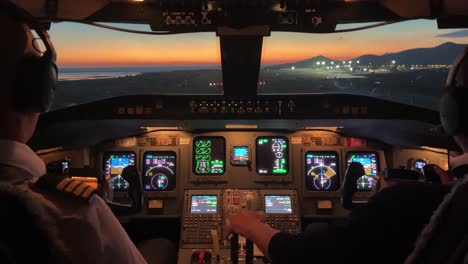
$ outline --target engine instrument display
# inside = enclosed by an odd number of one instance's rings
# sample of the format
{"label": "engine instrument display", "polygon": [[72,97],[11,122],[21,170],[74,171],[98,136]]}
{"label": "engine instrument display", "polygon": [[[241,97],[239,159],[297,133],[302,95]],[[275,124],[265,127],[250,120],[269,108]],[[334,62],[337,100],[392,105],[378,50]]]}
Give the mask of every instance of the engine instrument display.
{"label": "engine instrument display", "polygon": [[285,137],[258,137],[256,141],[256,166],[257,174],[262,175],[284,175],[288,174],[289,167],[288,146],[288,139]]}
{"label": "engine instrument display", "polygon": [[377,182],[375,175],[376,176],[379,169],[378,154],[375,152],[349,152],[346,154],[347,166],[353,162],[358,162],[362,164],[365,170],[365,174],[357,180],[357,191],[371,191]]}
{"label": "engine instrument display", "polygon": [[332,151],[319,152],[315,151],[310,151],[305,154],[306,170],[306,186],[308,190],[313,191],[335,191],[339,190],[340,186],[340,182],[339,171],[338,167],[339,161],[338,155],[336,152]]}
{"label": "engine instrument display", "polygon": [[144,190],[147,191],[170,191],[175,189],[176,185],[176,154],[171,151],[154,151],[150,152],[147,152],[144,154],[143,177],[142,181]]}
{"label": "engine instrument display", "polygon": [[190,212],[196,214],[216,214],[217,212],[217,203],[218,203],[216,195],[192,195],[191,198],[191,207]]}
{"label": "engine instrument display", "polygon": [[128,188],[128,182],[124,180],[121,175],[124,168],[130,165],[135,165],[136,155],[134,152],[109,152],[104,154],[103,161],[103,167],[105,172],[107,176],[110,176],[110,185],[114,191],[126,191]]}
{"label": "engine instrument display", "polygon": [[226,152],[225,139],[222,137],[195,137],[193,141],[193,173],[197,175],[221,175],[225,173]]}
{"label": "engine instrument display", "polygon": [[287,195],[265,195],[265,213],[270,214],[292,214],[291,196]]}
{"label": "engine instrument display", "polygon": [[248,165],[250,160],[249,149],[249,147],[247,146],[233,146],[232,148],[231,159],[231,163],[234,165]]}

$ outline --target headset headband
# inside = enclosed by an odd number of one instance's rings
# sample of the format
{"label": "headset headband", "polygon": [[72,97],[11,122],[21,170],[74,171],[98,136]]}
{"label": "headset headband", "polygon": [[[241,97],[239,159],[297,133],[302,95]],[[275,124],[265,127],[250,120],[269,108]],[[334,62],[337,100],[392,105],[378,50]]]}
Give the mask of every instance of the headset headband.
{"label": "headset headband", "polygon": [[54,63],[56,62],[56,52],[53,45],[49,35],[43,28],[37,19],[24,9],[14,4],[8,0],[0,0],[0,9],[4,10],[5,13],[16,18],[20,20],[29,26],[32,30],[36,31],[36,32],[43,42],[47,50],[43,53],[42,57],[49,60]]}

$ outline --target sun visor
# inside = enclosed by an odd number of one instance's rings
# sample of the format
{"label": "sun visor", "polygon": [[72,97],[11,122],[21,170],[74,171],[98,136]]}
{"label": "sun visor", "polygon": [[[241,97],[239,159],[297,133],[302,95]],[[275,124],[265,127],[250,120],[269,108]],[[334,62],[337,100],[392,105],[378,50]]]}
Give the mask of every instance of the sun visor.
{"label": "sun visor", "polygon": [[[83,19],[88,17],[95,13],[113,1],[109,0],[78,0],[80,1],[72,0],[56,0],[56,6],[57,6],[56,14],[52,15],[55,17],[65,19]],[[13,0],[12,2],[25,9],[33,15],[37,17],[48,17],[47,11],[45,7],[47,6],[48,2],[55,2],[55,1],[45,0]]]}

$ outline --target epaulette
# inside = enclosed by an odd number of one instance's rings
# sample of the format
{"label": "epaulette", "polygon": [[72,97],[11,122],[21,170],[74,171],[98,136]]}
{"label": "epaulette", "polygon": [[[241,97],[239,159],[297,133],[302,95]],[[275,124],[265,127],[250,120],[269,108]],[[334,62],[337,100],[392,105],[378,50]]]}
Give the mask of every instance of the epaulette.
{"label": "epaulette", "polygon": [[68,177],[47,174],[41,177],[36,183],[39,188],[44,189],[50,191],[56,191],[64,193],[71,197],[73,197],[87,203],[90,199],[97,191],[96,189],[82,181],[74,180]]}

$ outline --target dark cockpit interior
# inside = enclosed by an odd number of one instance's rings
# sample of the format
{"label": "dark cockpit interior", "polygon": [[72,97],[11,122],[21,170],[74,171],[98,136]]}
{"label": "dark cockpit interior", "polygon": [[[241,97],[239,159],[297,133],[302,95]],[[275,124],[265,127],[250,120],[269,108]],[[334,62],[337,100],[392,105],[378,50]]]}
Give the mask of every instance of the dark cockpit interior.
{"label": "dark cockpit interior", "polygon": [[[90,1],[43,0],[39,1],[12,1],[30,12],[49,30],[59,58],[59,79],[52,109],[40,116],[35,134],[28,144],[47,165],[47,172],[84,182],[96,188],[134,243],[154,238],[166,238],[177,247],[178,263],[269,263],[268,257],[247,239],[235,235],[226,239],[226,221],[230,215],[245,209],[264,212],[267,224],[279,231],[296,234],[315,228],[345,221],[353,211],[364,206],[387,184],[407,184],[412,181],[443,185],[452,178],[440,172],[450,172],[451,159],[464,152],[441,130],[438,102],[453,63],[468,43],[468,4],[462,0],[425,0],[409,1],[387,0],[266,0],[244,1],[222,0],[114,0]],[[166,45],[180,57],[193,56],[178,64],[174,61],[163,66],[141,64],[138,50],[151,45],[160,61],[176,56],[156,47]],[[136,62],[131,65],[122,60],[119,68],[103,63],[88,67],[80,60],[113,50],[119,50],[112,58],[133,56]],[[204,58],[205,37],[217,45],[211,52],[217,54],[215,63],[201,61],[194,65],[188,63],[197,52]],[[334,43],[342,43],[326,55],[325,49]],[[145,50],[141,59],[150,61],[153,55]],[[296,55],[307,48],[310,42],[310,56]],[[377,48],[367,51],[367,41]],[[125,38],[129,40],[120,46],[119,41]],[[348,48],[351,55],[341,54]]]}

